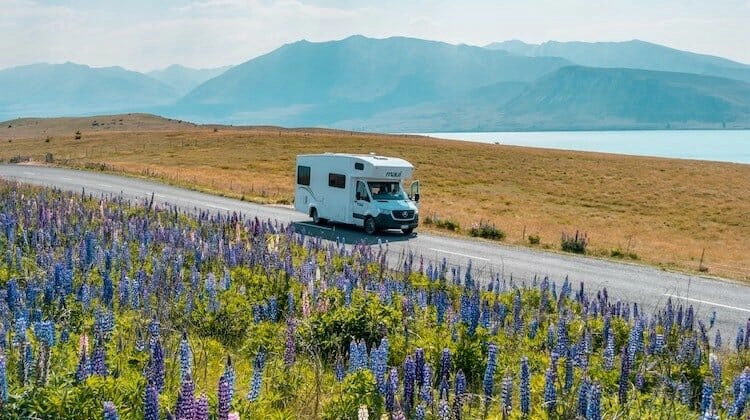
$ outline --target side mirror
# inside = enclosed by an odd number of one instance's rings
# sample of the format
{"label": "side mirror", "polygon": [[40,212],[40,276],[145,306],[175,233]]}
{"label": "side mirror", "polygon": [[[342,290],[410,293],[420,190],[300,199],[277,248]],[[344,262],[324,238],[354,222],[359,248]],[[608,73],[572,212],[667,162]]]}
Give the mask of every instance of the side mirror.
{"label": "side mirror", "polygon": [[362,198],[360,192],[356,192],[355,198],[357,199],[355,200],[361,200]]}
{"label": "side mirror", "polygon": [[419,193],[415,193],[414,196],[414,200],[415,202],[419,202],[420,196],[420,194]]}

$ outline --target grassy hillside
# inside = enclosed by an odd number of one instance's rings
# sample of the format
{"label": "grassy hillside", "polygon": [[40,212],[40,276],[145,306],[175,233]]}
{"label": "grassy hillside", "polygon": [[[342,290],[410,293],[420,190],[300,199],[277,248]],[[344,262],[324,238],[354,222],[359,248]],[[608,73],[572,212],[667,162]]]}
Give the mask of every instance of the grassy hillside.
{"label": "grassy hillside", "polygon": [[[82,167],[104,168],[251,200],[289,203],[293,195],[294,158],[297,154],[330,151],[363,153],[372,152],[403,157],[413,163],[423,186],[422,216],[457,222],[465,234],[475,222],[488,221],[505,231],[507,243],[528,245],[528,235],[539,235],[541,246],[558,250],[561,232],[586,231],[591,239],[590,252],[601,256],[634,253],[641,262],[686,270],[696,270],[703,248],[709,273],[750,280],[750,218],[750,165],[547,150],[430,139],[413,136],[388,136],[324,130],[287,130],[274,128],[192,127],[165,120],[163,127],[119,132],[67,125],[69,131],[32,132],[3,124],[0,128],[0,160],[23,154],[41,162],[49,151],[60,164]],[[74,127],[82,132],[82,140],[74,140]]]}

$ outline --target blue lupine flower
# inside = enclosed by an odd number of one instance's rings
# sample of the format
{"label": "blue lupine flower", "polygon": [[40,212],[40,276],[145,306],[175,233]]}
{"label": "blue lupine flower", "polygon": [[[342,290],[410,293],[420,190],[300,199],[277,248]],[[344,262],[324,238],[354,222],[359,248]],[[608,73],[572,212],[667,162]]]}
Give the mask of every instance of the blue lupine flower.
{"label": "blue lupine flower", "polygon": [[425,363],[425,359],[424,350],[421,348],[416,348],[414,356],[415,368],[415,377],[416,385],[418,388],[422,386],[423,382],[423,372]]}
{"label": "blue lupine flower", "polygon": [[571,390],[573,385],[573,362],[571,352],[570,354],[570,350],[567,357],[566,356],[565,365],[564,390],[567,392]]}
{"label": "blue lupine flower", "polygon": [[512,408],[512,393],[513,383],[512,376],[507,375],[503,377],[502,386],[502,390],[501,407],[501,411],[507,415],[511,412]]}
{"label": "blue lupine flower", "polygon": [[182,337],[179,348],[180,368],[180,377],[183,382],[186,377],[192,375],[193,354],[189,343],[187,337],[187,333],[183,331]]}
{"label": "blue lupine flower", "polygon": [[94,348],[91,362],[91,366],[92,374],[102,376],[108,376],[108,370],[106,366],[106,353],[102,339],[97,338]]}
{"label": "blue lupine flower", "polygon": [[528,358],[524,356],[521,360],[520,377],[520,387],[519,396],[521,408],[521,413],[524,415],[530,415],[530,374],[529,369]]}
{"label": "blue lupine flower", "polygon": [[157,391],[161,392],[164,386],[165,369],[163,349],[161,343],[157,340],[151,345],[151,353],[149,361],[147,365],[147,371],[146,373],[147,381],[150,385],[154,386]]}
{"label": "blue lupine flower", "polygon": [[577,404],[577,414],[582,417],[585,417],[587,413],[586,414],[589,398],[589,394],[591,390],[591,384],[588,378],[584,377],[579,388]]}
{"label": "blue lupine flower", "polygon": [[483,386],[485,397],[486,404],[488,404],[492,396],[494,384],[494,375],[496,368],[497,346],[493,343],[491,343],[488,348],[488,361],[484,375],[483,382]]}
{"label": "blue lupine flower", "polygon": [[545,374],[545,385],[544,390],[543,403],[548,413],[551,415],[556,412],[557,404],[557,393],[555,385],[555,380],[553,372],[551,368],[548,368]]}
{"label": "blue lupine flower", "polygon": [[438,419],[441,420],[450,420],[450,414],[451,416],[450,408],[448,403],[446,399],[442,399],[439,401],[438,408]]}
{"label": "blue lupine flower", "polygon": [[722,340],[720,330],[717,330],[715,336],[714,344],[714,348],[719,349],[721,348],[722,344]]}
{"label": "blue lupine flower", "polygon": [[119,416],[116,408],[113,402],[109,401],[105,401],[103,405],[103,416],[104,420],[119,420]]}
{"label": "blue lupine flower", "polygon": [[586,420],[601,420],[601,388],[598,384],[594,384],[591,390],[589,399],[586,411]]}
{"label": "blue lupine flower", "polygon": [[227,380],[229,387],[229,397],[230,401],[233,400],[235,391],[236,376],[234,367],[232,363],[231,357],[227,354],[227,359],[223,375],[227,378]]}
{"label": "blue lupine flower", "polygon": [[604,366],[605,370],[611,370],[614,365],[614,337],[611,333],[607,339],[607,343],[603,354]]}
{"label": "blue lupine flower", "polygon": [[336,360],[335,367],[335,377],[337,382],[339,382],[343,381],[345,375],[345,371],[343,361],[341,356],[339,355]]}
{"label": "blue lupine flower", "polygon": [[4,355],[0,352],[0,403],[4,403],[8,401],[8,387],[7,370],[6,359]]}
{"label": "blue lupine flower", "polygon": [[420,397],[425,404],[431,405],[433,401],[432,396],[432,390],[431,386],[432,376],[432,369],[430,363],[425,363],[423,369],[423,381],[422,385],[420,389]]}
{"label": "blue lupine flower", "polygon": [[713,391],[713,387],[709,381],[704,379],[702,390],[701,399],[701,414],[707,414],[712,404]]}
{"label": "blue lupine flower", "polygon": [[259,349],[253,364],[253,373],[251,382],[251,386],[249,391],[247,397],[251,402],[255,402],[259,398],[261,389],[263,373],[264,368],[266,359],[266,350],[262,345]]}
{"label": "blue lupine flower", "polygon": [[714,354],[709,354],[709,366],[711,370],[713,375],[714,383],[718,385],[721,384],[722,378],[722,367],[720,362]]}
{"label": "blue lupine flower", "polygon": [[385,403],[386,411],[391,412],[395,409],[395,396],[398,390],[398,372],[396,368],[391,368],[388,379],[386,389]]}
{"label": "blue lupine flower", "polygon": [[627,347],[623,347],[621,353],[621,369],[618,384],[618,400],[621,405],[624,405],[627,401],[627,396],[628,384],[630,369],[630,359],[628,355],[628,351]]}
{"label": "blue lupine flower", "polygon": [[152,385],[147,385],[145,389],[145,393],[144,414],[144,420],[159,420],[159,407],[158,392],[156,387]]}
{"label": "blue lupine flower", "polygon": [[426,415],[426,406],[424,402],[420,402],[417,406],[413,417],[414,420],[424,420]]}
{"label": "blue lupine flower", "polygon": [[742,327],[739,327],[737,333],[735,343],[736,350],[739,352],[742,348],[744,344],[744,331]]}
{"label": "blue lupine flower", "polygon": [[411,355],[407,355],[403,366],[404,374],[403,399],[402,402],[405,413],[410,413],[414,404],[414,398],[416,367],[413,357]]}

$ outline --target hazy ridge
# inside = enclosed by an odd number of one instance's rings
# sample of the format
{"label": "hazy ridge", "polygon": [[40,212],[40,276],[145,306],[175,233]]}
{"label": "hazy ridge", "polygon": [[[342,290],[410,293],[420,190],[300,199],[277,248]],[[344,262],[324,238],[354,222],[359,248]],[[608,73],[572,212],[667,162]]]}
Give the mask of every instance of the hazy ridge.
{"label": "hazy ridge", "polygon": [[566,43],[552,42],[536,45],[515,41],[491,44],[486,48],[399,37],[380,39],[353,36],[342,40],[317,43],[301,41],[283,46],[267,54],[229,68],[197,70],[175,65],[146,75],[117,67],[96,68],[68,63],[59,65],[41,64],[0,70],[0,120],[26,116],[78,115],[114,112],[150,112],[190,121],[238,124],[270,124],[286,126],[313,126],[376,131],[460,131],[675,128],[750,128],[750,66],[713,56],[690,53],[640,41],[617,43]]}

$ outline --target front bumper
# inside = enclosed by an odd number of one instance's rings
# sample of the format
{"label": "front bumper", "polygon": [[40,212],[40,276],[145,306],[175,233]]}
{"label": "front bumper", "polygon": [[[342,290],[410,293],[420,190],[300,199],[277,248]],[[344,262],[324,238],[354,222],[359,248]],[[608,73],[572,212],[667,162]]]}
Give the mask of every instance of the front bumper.
{"label": "front bumper", "polygon": [[415,229],[418,225],[419,216],[415,215],[413,219],[409,220],[400,220],[394,219],[390,213],[380,213],[375,219],[375,224],[378,229]]}

